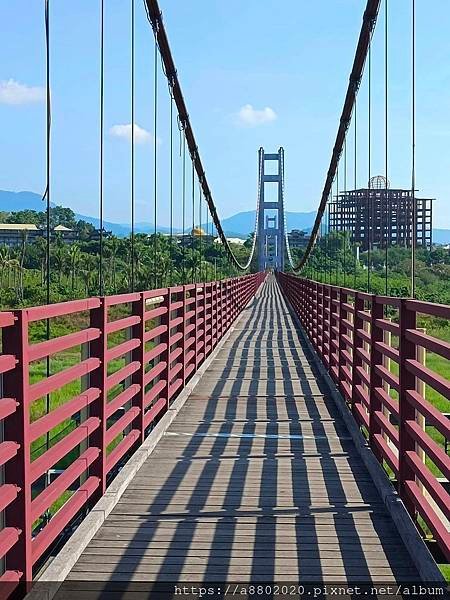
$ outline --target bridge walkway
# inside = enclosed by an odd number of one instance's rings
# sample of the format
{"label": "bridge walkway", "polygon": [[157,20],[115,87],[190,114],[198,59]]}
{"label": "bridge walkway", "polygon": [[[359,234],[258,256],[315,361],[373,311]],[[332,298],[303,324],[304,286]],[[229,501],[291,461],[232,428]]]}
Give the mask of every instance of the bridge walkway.
{"label": "bridge walkway", "polygon": [[398,581],[419,579],[411,560],[342,421],[315,368],[315,360],[301,336],[273,277],[268,279],[160,442],[146,461],[69,574],[70,583],[86,588],[87,582],[140,581],[318,581]]}

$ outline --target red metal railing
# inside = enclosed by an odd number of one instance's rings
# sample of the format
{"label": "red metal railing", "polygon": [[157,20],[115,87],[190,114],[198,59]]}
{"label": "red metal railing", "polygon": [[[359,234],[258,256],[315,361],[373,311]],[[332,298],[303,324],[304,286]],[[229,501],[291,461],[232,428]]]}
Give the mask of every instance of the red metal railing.
{"label": "red metal railing", "polygon": [[[189,285],[70,302],[0,313],[0,326],[2,333],[0,421],[4,433],[0,443],[0,464],[4,474],[0,481],[0,562],[0,581],[16,582],[32,580],[33,568],[70,523],[103,495],[114,472],[139,446],[188,380],[214,348],[264,280],[264,273],[215,282]],[[43,327],[48,318],[51,323],[51,331],[62,331],[61,322],[65,322],[64,334],[36,343],[29,342],[33,333]],[[48,471],[60,465],[54,480],[48,481]],[[49,356],[53,362],[50,376],[44,367]],[[50,412],[35,409],[49,403]],[[50,436],[59,427],[64,435]],[[49,441],[40,446],[36,443],[48,437]],[[44,477],[48,485],[41,485]]]}
{"label": "red metal railing", "polygon": [[[440,395],[444,402],[450,400],[450,382],[418,360],[419,349],[423,349],[447,361],[450,359],[450,344],[425,333],[417,327],[418,315],[426,315],[450,321],[450,307],[407,299],[378,296],[344,288],[318,283],[279,272],[278,280],[284,293],[297,315],[305,331],[366,437],[375,456],[393,475],[398,483],[399,494],[411,515],[419,524],[418,515],[423,519],[421,526],[422,532],[429,528],[447,560],[450,561],[450,533],[448,527],[450,516],[450,496],[446,488],[450,479],[450,458],[445,451],[450,437],[450,420],[424,397],[425,384]],[[431,431],[443,437],[444,447],[434,440]]]}

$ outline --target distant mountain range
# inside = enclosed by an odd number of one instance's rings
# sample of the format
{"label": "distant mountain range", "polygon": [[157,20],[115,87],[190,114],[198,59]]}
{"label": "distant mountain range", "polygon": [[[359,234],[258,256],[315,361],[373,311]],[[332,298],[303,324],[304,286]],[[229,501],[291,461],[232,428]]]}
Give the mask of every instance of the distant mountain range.
{"label": "distant mountain range", "polygon": [[[45,210],[45,205],[40,195],[32,192],[25,191],[15,192],[0,190],[0,211],[10,211],[30,210],[41,211]],[[225,234],[229,237],[245,238],[254,230],[255,218],[255,211],[247,211],[238,213],[221,221]],[[316,214],[316,211],[310,212],[286,212],[286,223],[289,231],[293,229],[308,230],[312,228]],[[130,234],[130,225],[112,222],[104,221],[104,228],[116,235],[122,237]],[[450,244],[450,230],[444,229],[433,229],[433,242],[440,244]],[[139,233],[151,233],[155,230],[152,223],[140,222],[135,224],[135,231]],[[88,222],[99,228],[99,218],[75,213],[76,219]],[[169,233],[169,227],[159,225],[157,229],[160,233]],[[174,228],[174,233],[180,233],[180,229]],[[202,224],[202,228],[206,229],[206,224]]]}
{"label": "distant mountain range", "polygon": [[[255,211],[247,211],[238,213],[228,218],[222,219],[222,225],[224,230],[227,235],[233,234],[237,237],[247,237],[250,232],[253,232],[255,223]],[[285,212],[286,222],[289,231],[293,229],[306,230],[311,229],[314,223],[316,212]]]}
{"label": "distant mountain range", "polygon": [[[35,193],[26,191],[18,192],[13,192],[0,190],[0,211],[8,211],[6,212],[26,210],[45,211],[45,203],[40,195]],[[115,235],[122,237],[129,235],[131,229],[130,225],[106,221],[104,221],[104,229],[111,232]],[[150,223],[141,222],[135,224],[135,231],[138,233],[153,233],[155,227]],[[76,213],[74,218],[91,223],[94,227],[98,228],[100,224],[99,218]],[[169,233],[170,227],[158,226],[158,231],[162,233]],[[175,232],[181,231],[174,228]],[[54,202],[51,206],[57,206]]]}

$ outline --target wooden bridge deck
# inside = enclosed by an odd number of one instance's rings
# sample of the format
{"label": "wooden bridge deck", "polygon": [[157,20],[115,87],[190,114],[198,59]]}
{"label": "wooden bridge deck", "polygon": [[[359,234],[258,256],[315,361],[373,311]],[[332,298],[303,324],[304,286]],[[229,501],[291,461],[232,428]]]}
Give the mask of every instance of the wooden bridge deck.
{"label": "wooden bridge deck", "polygon": [[253,302],[159,444],[147,460],[97,534],[89,544],[67,578],[73,582],[100,581],[313,581],[386,581],[419,580],[418,575],[331,398],[327,398],[310,353],[299,334],[274,279],[269,279]]}

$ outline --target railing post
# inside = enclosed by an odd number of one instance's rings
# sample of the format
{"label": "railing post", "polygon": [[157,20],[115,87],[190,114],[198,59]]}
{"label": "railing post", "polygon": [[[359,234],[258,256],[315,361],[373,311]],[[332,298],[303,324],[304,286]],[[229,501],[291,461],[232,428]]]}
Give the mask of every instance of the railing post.
{"label": "railing post", "polygon": [[363,347],[363,343],[361,339],[357,334],[358,330],[362,330],[364,326],[364,322],[361,316],[358,315],[358,311],[364,311],[364,299],[360,297],[359,293],[355,291],[354,302],[353,336],[352,353],[352,386],[351,409],[353,415],[358,423],[360,423],[360,419],[357,415],[356,408],[356,404],[361,403],[361,402],[358,398],[356,388],[359,377],[357,371],[357,367],[362,367],[363,363],[362,358],[358,355],[357,350]]}
{"label": "railing post", "polygon": [[375,388],[382,388],[383,384],[383,379],[376,371],[375,367],[383,365],[383,354],[377,347],[377,343],[383,343],[384,335],[382,328],[376,323],[377,319],[383,319],[383,304],[376,301],[376,295],[371,295],[371,313],[370,328],[371,342],[369,351],[370,353],[370,376],[369,403],[369,444],[378,461],[382,462],[382,456],[375,441],[374,436],[378,434],[382,434],[382,428],[376,418],[375,412],[382,413],[382,402],[377,397],[375,393]]}
{"label": "railing post", "polygon": [[100,478],[100,484],[96,494],[92,497],[94,502],[106,492],[106,413],[107,393],[106,389],[107,381],[107,317],[108,311],[105,297],[100,297],[100,307],[90,310],[90,326],[100,330],[100,337],[90,342],[90,356],[99,359],[99,367],[90,373],[90,387],[94,387],[100,389],[100,395],[90,406],[90,417],[97,417],[100,421],[99,427],[92,433],[89,439],[89,446],[98,448],[100,452],[98,457],[91,466],[90,474]]}
{"label": "railing post", "polygon": [[145,364],[144,363],[145,345],[144,341],[145,327],[145,306],[144,293],[139,293],[139,300],[132,303],[132,315],[139,316],[140,321],[132,327],[132,337],[140,341],[140,345],[136,348],[132,350],[131,357],[131,361],[138,361],[141,367],[132,375],[131,380],[132,385],[138,385],[139,389],[132,399],[132,405],[137,407],[141,410],[136,418],[134,427],[139,430],[139,446],[143,442],[145,437],[144,424],[144,397],[145,393],[144,386]]}
{"label": "railing post", "polygon": [[203,361],[207,360],[206,359],[206,328],[207,324],[206,320],[207,314],[207,297],[206,299],[207,291],[206,285],[207,284],[204,283],[200,284],[202,290],[203,304]]}
{"label": "railing post", "polygon": [[212,349],[213,351],[217,343],[217,318],[218,302],[217,287],[217,283],[215,280],[211,285],[211,296],[212,312],[211,327],[212,325],[211,332],[211,343]]}
{"label": "railing post", "polygon": [[[161,376],[166,379],[166,396],[167,402],[166,407],[169,408],[170,404],[170,372],[171,366],[170,362],[171,348],[170,342],[171,336],[171,329],[170,325],[171,319],[171,305],[172,301],[171,294],[171,289],[172,288],[168,287],[166,296],[164,302],[165,306],[167,310],[163,319],[162,320],[162,324],[166,325],[166,330],[164,334],[164,338],[167,344],[166,355],[166,366]],[[183,380],[184,383],[184,377]]]}
{"label": "railing post", "polygon": [[222,291],[222,282],[220,279],[217,283],[216,291],[217,297],[217,342],[219,342],[222,336],[222,326],[223,314]]}
{"label": "railing post", "polygon": [[[187,343],[186,335],[186,331],[187,325],[186,320],[186,316],[188,308],[186,300],[187,300],[186,296],[187,292],[186,289],[186,285],[182,285],[182,300],[183,304],[182,308],[183,320],[182,331],[183,335],[182,340],[182,349],[183,349],[181,357],[182,363],[182,368],[181,372],[182,374],[183,388],[186,383],[186,341]],[[196,323],[197,317],[197,301],[193,304],[195,312],[194,317]],[[195,365],[197,360],[197,342],[195,341],[194,349],[195,351]],[[194,334],[196,337],[196,328],[194,328]]]}
{"label": "railing post", "polygon": [[[426,366],[427,349],[422,346],[416,346],[416,359],[421,366]],[[416,377],[416,390],[425,400],[426,396],[426,383]],[[426,432],[426,419],[424,415],[420,413],[420,411],[416,410],[416,421],[423,431]],[[416,452],[423,463],[426,463],[426,455],[424,450],[416,442]],[[419,478],[416,477],[416,481],[423,494],[425,492],[425,488]],[[416,327],[417,332],[426,334],[426,328],[422,328]]]}
{"label": "railing post", "polygon": [[[327,285],[322,285],[322,300],[321,305],[318,309],[318,313],[320,309],[321,319],[321,349],[320,349],[322,361],[325,362],[325,348],[326,340],[325,336],[326,310],[326,302],[325,297]],[[328,365],[325,364],[328,370]],[[316,303],[317,306],[317,300]]]}
{"label": "railing post", "polygon": [[415,343],[407,339],[406,335],[407,329],[416,329],[416,315],[415,311],[409,308],[407,299],[402,299],[400,305],[399,360],[399,385],[400,389],[399,396],[399,472],[398,491],[409,513],[414,517],[415,511],[414,503],[410,498],[407,492],[405,484],[409,481],[415,481],[415,474],[408,462],[406,458],[406,452],[416,452],[416,446],[414,438],[409,434],[406,421],[415,422],[415,409],[408,400],[408,391],[415,391],[416,387],[415,377],[407,367],[407,360],[416,360],[416,348]]}
{"label": "railing post", "polygon": [[343,353],[346,349],[346,344],[343,338],[346,329],[343,324],[344,315],[347,314],[343,306],[347,302],[348,298],[347,294],[341,287],[339,290],[339,303],[338,326],[338,385],[342,395],[345,400],[345,393],[342,384],[345,380],[343,369],[345,365],[345,359]]}
{"label": "railing post", "polygon": [[6,525],[20,530],[18,541],[9,551],[7,555],[7,570],[22,572],[24,580],[29,582],[32,578],[31,511],[30,451],[31,445],[29,433],[30,417],[30,411],[28,399],[29,381],[28,334],[28,323],[26,310],[14,311],[15,320],[14,325],[2,329],[3,353],[15,355],[17,363],[14,369],[3,374],[3,397],[8,398],[14,398],[17,403],[16,411],[4,421],[4,441],[15,441],[18,445],[16,455],[6,462],[4,466],[4,480],[6,484],[16,484],[19,488],[17,498],[5,510]]}
{"label": "railing post", "polygon": [[[337,320],[338,318],[337,313],[338,309],[334,301],[338,299],[337,294],[338,288],[330,287],[329,290],[329,355],[329,373],[332,379],[336,381],[335,377],[333,374],[333,337],[334,335],[333,326],[337,326]],[[337,342],[340,340],[336,340]]]}

